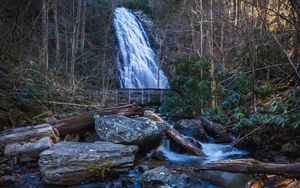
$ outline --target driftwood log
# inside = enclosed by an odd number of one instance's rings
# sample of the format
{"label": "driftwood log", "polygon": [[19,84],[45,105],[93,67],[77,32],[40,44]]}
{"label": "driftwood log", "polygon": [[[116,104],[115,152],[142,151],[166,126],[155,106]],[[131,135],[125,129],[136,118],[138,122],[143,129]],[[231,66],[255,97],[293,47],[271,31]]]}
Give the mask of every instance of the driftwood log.
{"label": "driftwood log", "polygon": [[227,160],[219,161],[208,163],[196,169],[196,171],[210,170],[217,171],[230,172],[235,173],[252,174],[258,173],[265,174],[286,175],[293,175],[300,176],[300,163],[281,164],[271,163],[265,163],[252,159],[234,159],[232,160]]}
{"label": "driftwood log", "polygon": [[9,129],[4,131],[0,133],[0,146],[5,147],[4,152],[5,155],[14,155],[24,159],[25,158],[34,158],[38,156],[40,152],[50,148],[51,146],[59,140],[58,135],[55,129],[51,125],[47,124],[41,124],[36,126],[30,126],[19,128]]}
{"label": "driftwood log", "polygon": [[[49,123],[56,129],[57,129],[60,135],[64,135],[70,133],[84,129],[93,127],[94,125],[94,119],[92,113],[84,113],[79,115],[59,120],[51,122]],[[131,105],[126,105],[112,108],[108,108],[100,110],[95,112],[99,115],[109,115],[116,114],[120,115],[129,116],[139,115],[143,113],[143,109],[139,106],[134,104],[129,104]]]}
{"label": "driftwood log", "polygon": [[203,157],[207,157],[207,156],[201,149],[196,146],[191,142],[184,136],[182,135],[171,126],[165,121],[160,117],[158,115],[151,111],[145,111],[144,114],[144,116],[149,118],[154,121],[158,121],[158,122],[166,124],[169,128],[164,132],[170,137],[177,143],[185,148],[186,150],[191,152],[199,156]]}

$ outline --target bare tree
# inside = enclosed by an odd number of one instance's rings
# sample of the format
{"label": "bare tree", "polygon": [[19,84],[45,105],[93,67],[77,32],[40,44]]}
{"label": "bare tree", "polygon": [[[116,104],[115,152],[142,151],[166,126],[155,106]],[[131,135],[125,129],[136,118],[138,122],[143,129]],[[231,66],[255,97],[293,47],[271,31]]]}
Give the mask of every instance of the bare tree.
{"label": "bare tree", "polygon": [[77,1],[76,16],[76,17],[73,24],[72,40],[71,51],[71,58],[70,65],[71,73],[70,71],[71,76],[70,81],[71,86],[73,86],[75,83],[75,69],[76,57],[78,50],[78,43],[80,27],[80,18],[81,14],[82,2],[83,1],[79,0]]}
{"label": "bare tree", "polygon": [[86,17],[86,2],[87,4],[86,0],[82,0],[82,9],[81,24],[80,40],[80,52],[82,53],[84,49],[85,43],[85,33]]}
{"label": "bare tree", "polygon": [[41,62],[40,64],[42,72],[46,77],[47,79],[48,67],[48,31],[48,0],[42,0],[42,49]]}
{"label": "bare tree", "polygon": [[55,63],[58,64],[60,60],[60,38],[59,34],[58,19],[58,0],[56,0],[54,1],[54,5],[53,9],[54,11],[53,15],[54,19],[55,31],[55,39],[56,39],[55,43],[56,48],[55,59]]}

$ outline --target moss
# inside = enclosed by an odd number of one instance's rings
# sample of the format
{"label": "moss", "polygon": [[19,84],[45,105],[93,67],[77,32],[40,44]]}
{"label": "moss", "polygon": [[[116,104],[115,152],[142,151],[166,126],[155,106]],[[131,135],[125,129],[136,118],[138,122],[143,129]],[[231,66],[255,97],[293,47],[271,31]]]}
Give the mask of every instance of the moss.
{"label": "moss", "polygon": [[104,177],[106,172],[110,171],[110,169],[112,162],[111,160],[96,160],[98,161],[94,161],[86,163],[86,167],[87,173],[89,173],[91,175],[95,176],[99,176]]}

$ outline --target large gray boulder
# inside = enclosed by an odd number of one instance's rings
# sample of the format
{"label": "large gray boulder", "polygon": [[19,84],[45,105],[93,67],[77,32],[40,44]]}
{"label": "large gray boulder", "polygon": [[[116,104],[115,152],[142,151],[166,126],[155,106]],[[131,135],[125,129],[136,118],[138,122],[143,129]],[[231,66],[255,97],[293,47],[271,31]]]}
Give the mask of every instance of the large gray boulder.
{"label": "large gray boulder", "polygon": [[111,116],[104,116],[96,118],[95,124],[95,128],[100,138],[100,140],[109,142],[118,143],[129,145],[139,145],[140,150],[143,152],[156,147],[160,144],[164,134],[162,133],[168,128],[165,124],[154,122],[147,118],[138,118],[132,119],[124,116],[118,115],[113,115]]}
{"label": "large gray boulder", "polygon": [[128,146],[119,144],[115,144],[107,142],[84,143],[74,142],[59,142],[50,149],[45,151],[40,154],[39,165],[43,181],[48,184],[65,185],[69,185],[78,184],[84,182],[91,181],[97,178],[109,175],[113,175],[126,172],[134,166],[135,155],[138,150],[138,146]]}

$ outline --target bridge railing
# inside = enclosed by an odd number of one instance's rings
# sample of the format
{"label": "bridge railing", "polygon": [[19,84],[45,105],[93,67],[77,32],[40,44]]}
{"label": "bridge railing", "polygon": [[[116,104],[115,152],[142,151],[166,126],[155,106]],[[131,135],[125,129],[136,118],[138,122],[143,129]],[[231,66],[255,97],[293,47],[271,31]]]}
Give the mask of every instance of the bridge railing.
{"label": "bridge railing", "polygon": [[94,99],[98,99],[105,100],[105,102],[114,103],[116,104],[114,105],[126,104],[130,104],[135,103],[141,105],[158,104],[162,103],[162,101],[164,97],[167,90],[165,89],[116,89],[114,90],[95,90],[90,93],[90,96]]}

